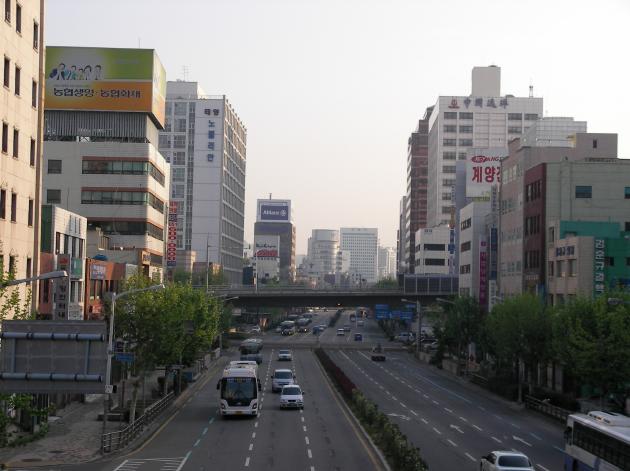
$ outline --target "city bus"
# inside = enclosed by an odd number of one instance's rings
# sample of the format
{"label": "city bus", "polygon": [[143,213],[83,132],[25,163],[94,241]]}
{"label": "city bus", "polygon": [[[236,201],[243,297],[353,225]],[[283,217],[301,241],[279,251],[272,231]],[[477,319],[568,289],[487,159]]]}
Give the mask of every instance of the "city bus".
{"label": "city bus", "polygon": [[219,399],[219,409],[222,417],[230,415],[241,415],[258,416],[258,397],[261,390],[261,385],[260,380],[257,376],[257,369],[241,365],[237,367],[229,367],[224,369],[222,377],[217,384],[217,388],[220,392]]}
{"label": "city bus", "polygon": [[619,414],[608,412],[593,411],[586,414],[575,414],[569,415],[565,432],[565,462],[564,467],[565,471],[615,471],[630,470],[630,417]]}

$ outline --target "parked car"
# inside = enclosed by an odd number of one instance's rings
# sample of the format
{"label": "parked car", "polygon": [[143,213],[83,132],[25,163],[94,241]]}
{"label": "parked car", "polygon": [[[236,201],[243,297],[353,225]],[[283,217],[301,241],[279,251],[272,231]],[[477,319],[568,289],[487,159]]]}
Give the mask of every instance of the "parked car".
{"label": "parked car", "polygon": [[494,451],[485,456],[481,457],[480,464],[480,471],[534,471],[534,466],[526,455],[520,452],[506,451]]}
{"label": "parked car", "polygon": [[350,325],[346,324],[344,324],[343,329],[346,332],[350,332],[351,330],[351,329]]}
{"label": "parked car", "polygon": [[260,326],[255,326],[249,331],[252,333],[261,333],[261,329]]}
{"label": "parked car", "polygon": [[371,356],[371,360],[374,361],[385,361],[386,357],[382,347],[379,344],[372,349]]}
{"label": "parked car", "polygon": [[415,335],[411,332],[401,332],[396,336],[396,340],[405,343],[409,343],[411,342],[415,339]]}
{"label": "parked car", "polygon": [[278,353],[278,361],[291,361],[292,359],[292,355],[290,350],[279,350]]}
{"label": "parked car", "polygon": [[354,336],[354,341],[362,341],[363,339],[362,334],[360,333],[355,333]]}
{"label": "parked car", "polygon": [[304,394],[299,385],[295,384],[284,386],[282,389],[280,399],[280,408],[295,408],[304,409],[303,393]]}
{"label": "parked car", "polygon": [[294,384],[295,376],[291,369],[276,369],[271,376],[272,382],[272,392],[276,392],[281,390],[285,386]]}

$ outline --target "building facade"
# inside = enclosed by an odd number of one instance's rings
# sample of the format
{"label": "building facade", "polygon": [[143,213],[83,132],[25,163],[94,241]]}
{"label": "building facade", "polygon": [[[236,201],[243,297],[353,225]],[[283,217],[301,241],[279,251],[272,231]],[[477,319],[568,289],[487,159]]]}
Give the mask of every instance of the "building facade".
{"label": "building facade", "polygon": [[[379,280],[383,279],[396,278],[396,250],[391,247],[379,247],[378,252],[378,276]],[[415,260],[415,253],[414,258]],[[414,236],[415,239],[415,233]]]}
{"label": "building facade", "polygon": [[481,304],[485,304],[487,296],[488,282],[487,278],[489,257],[488,248],[489,242],[486,234],[486,217],[490,211],[490,201],[476,201],[468,204],[460,211],[459,220],[459,255],[458,259],[459,269],[459,294],[476,298]]}
{"label": "building facade", "polygon": [[254,228],[254,233],[255,237],[264,236],[279,236],[279,280],[286,283],[291,283],[295,281],[296,275],[296,262],[295,257],[296,235],[296,229],[293,219],[293,208],[291,200],[271,199],[259,199],[257,202],[257,219]]}
{"label": "building facade", "polygon": [[378,229],[374,228],[340,228],[340,249],[349,253],[350,257],[350,269],[354,282],[358,280],[358,284],[366,284],[376,283],[378,276]]}
{"label": "building facade", "polygon": [[406,215],[407,199],[406,195],[403,195],[399,203],[398,216],[397,243],[396,250],[396,260],[397,274],[401,274],[408,273],[408,269],[405,249],[406,245],[405,239],[407,214]]}
{"label": "building facade", "polygon": [[330,275],[334,276],[337,271],[337,262],[338,254],[340,249],[339,234],[338,230],[320,229],[313,229],[312,234],[308,241],[308,249],[307,258],[309,262],[308,267],[308,276],[320,282],[324,281],[326,275]]}
{"label": "building facade", "polygon": [[[3,58],[3,86],[0,90],[0,270],[13,273],[16,279],[27,278],[38,274],[40,206],[42,106],[43,68],[43,12],[44,0],[22,2],[7,0],[3,3],[4,15],[0,25],[0,54]],[[22,300],[27,292],[25,284],[13,289],[20,290]],[[36,308],[37,288],[34,287],[32,308]]]}
{"label": "building facade", "polygon": [[[180,251],[194,251],[197,263],[208,263],[221,266],[228,281],[232,283],[240,283],[242,277],[243,257],[246,160],[247,130],[226,97],[206,95],[196,82],[167,82],[165,127],[159,138],[159,149],[171,165],[171,212],[175,227],[172,244]],[[175,253],[168,262],[173,270],[180,265]]]}
{"label": "building facade", "polygon": [[452,265],[453,261],[452,255],[449,251],[449,243],[452,232],[449,226],[438,226],[438,227],[419,229],[416,233],[415,239],[416,241],[416,261],[415,274],[420,275],[429,275],[433,274],[448,275],[452,273],[453,269]]}

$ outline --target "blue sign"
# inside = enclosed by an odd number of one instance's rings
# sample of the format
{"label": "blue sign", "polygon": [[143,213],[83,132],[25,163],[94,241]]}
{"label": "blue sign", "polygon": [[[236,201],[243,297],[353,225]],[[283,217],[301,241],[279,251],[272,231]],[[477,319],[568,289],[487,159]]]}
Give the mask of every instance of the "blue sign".
{"label": "blue sign", "polygon": [[375,306],[375,310],[378,311],[380,310],[387,311],[389,310],[389,305],[385,304],[376,304]]}
{"label": "blue sign", "polygon": [[405,311],[401,312],[401,319],[407,321],[412,321],[413,317],[413,312],[408,311]]}
{"label": "blue sign", "polygon": [[287,204],[279,205],[264,204],[260,206],[260,221],[282,221],[289,222],[289,208]]}
{"label": "blue sign", "polygon": [[399,310],[395,310],[391,311],[391,318],[396,319],[400,319],[402,316],[402,312]]}
{"label": "blue sign", "polygon": [[115,354],[115,359],[123,363],[133,363],[134,361],[134,353],[129,352],[123,353],[124,352],[120,352]]}
{"label": "blue sign", "polygon": [[390,317],[390,315],[389,311],[377,311],[376,310],[375,315],[376,320],[387,319],[391,318]]}

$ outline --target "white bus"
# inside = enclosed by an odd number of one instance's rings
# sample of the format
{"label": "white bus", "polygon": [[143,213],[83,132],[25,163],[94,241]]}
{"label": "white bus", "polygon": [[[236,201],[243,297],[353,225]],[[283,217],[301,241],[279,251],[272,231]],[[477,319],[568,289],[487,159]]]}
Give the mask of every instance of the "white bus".
{"label": "white bus", "polygon": [[587,414],[573,414],[568,417],[565,433],[565,462],[564,467],[565,471],[622,471],[630,470],[630,417],[619,414],[607,412],[594,411]]}
{"label": "white bus", "polygon": [[217,388],[220,392],[219,403],[219,408],[222,416],[235,415],[243,415],[258,416],[258,394],[261,389],[261,384],[257,374],[257,369],[240,366],[238,367],[231,367],[224,369],[222,377],[217,384]]}

